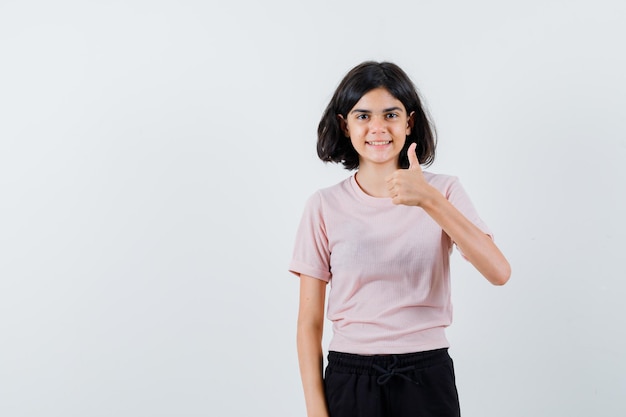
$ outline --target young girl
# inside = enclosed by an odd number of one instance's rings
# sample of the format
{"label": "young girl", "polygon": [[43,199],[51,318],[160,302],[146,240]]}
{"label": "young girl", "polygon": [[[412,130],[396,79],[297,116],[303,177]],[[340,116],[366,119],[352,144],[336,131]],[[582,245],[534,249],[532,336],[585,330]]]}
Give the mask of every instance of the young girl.
{"label": "young girl", "polygon": [[[394,416],[451,417],[460,415],[452,361],[449,355],[445,329],[452,321],[449,274],[449,258],[454,244],[487,280],[496,285],[505,284],[510,277],[510,265],[494,243],[489,230],[480,218],[457,178],[422,171],[420,165],[433,163],[436,143],[433,129],[414,85],[404,71],[393,63],[367,61],[353,68],[339,84],[319,123],[317,150],[320,159],[342,164],[356,173],[336,185],[319,190],[308,199],[297,234],[289,270],[300,277],[300,300],[297,337],[298,355],[308,417],[373,417]],[[333,326],[326,371],[323,376],[322,336],[327,283],[332,284],[328,295],[327,316]]]}

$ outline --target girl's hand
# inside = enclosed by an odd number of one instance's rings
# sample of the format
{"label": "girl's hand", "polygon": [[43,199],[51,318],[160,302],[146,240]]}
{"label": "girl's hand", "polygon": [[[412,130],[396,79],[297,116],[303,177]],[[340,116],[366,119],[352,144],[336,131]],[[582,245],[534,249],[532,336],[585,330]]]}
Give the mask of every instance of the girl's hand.
{"label": "girl's hand", "polygon": [[424,177],[422,170],[415,151],[416,147],[416,143],[412,143],[408,149],[408,157],[410,165],[408,169],[399,169],[386,178],[389,192],[392,199],[392,203],[400,205],[420,206],[433,197],[433,193],[438,193],[438,191],[428,183]]}

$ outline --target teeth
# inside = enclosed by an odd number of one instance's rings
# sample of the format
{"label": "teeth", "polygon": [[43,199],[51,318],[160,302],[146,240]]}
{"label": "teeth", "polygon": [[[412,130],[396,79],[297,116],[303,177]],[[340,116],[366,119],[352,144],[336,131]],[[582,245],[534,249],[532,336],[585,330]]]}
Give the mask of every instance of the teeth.
{"label": "teeth", "polygon": [[367,142],[371,145],[385,145],[390,143],[390,141],[370,141],[372,142]]}

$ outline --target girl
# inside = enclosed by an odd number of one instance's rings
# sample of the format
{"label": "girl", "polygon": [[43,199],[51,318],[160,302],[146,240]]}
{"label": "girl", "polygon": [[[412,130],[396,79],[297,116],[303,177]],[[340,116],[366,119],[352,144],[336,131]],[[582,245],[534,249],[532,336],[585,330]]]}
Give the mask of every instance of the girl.
{"label": "girl", "polygon": [[[430,165],[434,159],[436,143],[434,131],[414,85],[404,71],[393,63],[366,61],[349,71],[338,86],[319,123],[317,150],[320,159],[341,164],[356,173],[336,185],[319,190],[308,199],[297,234],[289,270],[300,277],[300,299],[297,336],[298,357],[308,417],[373,417],[394,416],[452,417],[460,415],[452,361],[449,355],[445,329],[452,321],[449,275],[449,258],[454,244],[487,280],[496,285],[505,284],[510,277],[510,265],[494,243],[489,230],[480,218],[457,178],[422,171],[420,164]],[[326,371],[323,377],[322,337],[327,283],[332,283],[328,294],[327,315],[333,326]]]}

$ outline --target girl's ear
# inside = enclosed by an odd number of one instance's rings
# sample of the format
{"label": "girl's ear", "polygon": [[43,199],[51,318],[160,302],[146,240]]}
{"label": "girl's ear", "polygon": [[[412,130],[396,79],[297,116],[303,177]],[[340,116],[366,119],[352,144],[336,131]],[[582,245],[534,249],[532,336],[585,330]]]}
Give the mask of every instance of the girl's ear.
{"label": "girl's ear", "polygon": [[341,129],[344,133],[345,137],[350,137],[349,132],[347,125],[347,123],[342,114],[337,114],[337,117],[339,121]]}
{"label": "girl's ear", "polygon": [[406,134],[407,136],[410,135],[411,131],[413,128],[414,127],[415,111],[414,111],[409,114],[407,121]]}

